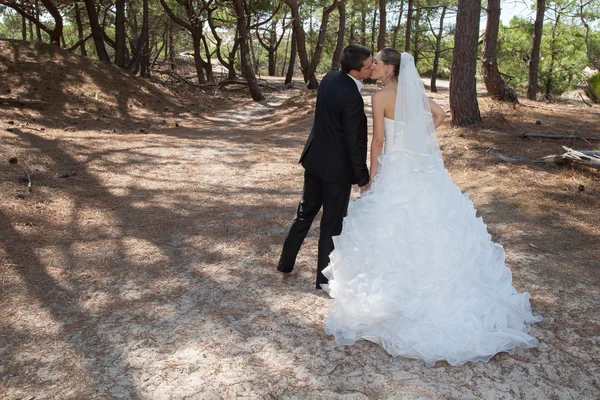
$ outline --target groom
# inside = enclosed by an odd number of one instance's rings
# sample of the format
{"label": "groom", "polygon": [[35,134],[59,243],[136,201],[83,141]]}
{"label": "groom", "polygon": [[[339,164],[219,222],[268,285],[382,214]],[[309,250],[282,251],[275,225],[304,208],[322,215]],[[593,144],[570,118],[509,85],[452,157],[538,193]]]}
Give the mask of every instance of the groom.
{"label": "groom", "polygon": [[327,279],[322,273],[329,263],[329,255],[334,249],[332,237],[341,234],[343,218],[346,216],[352,184],[358,184],[362,193],[369,188],[369,173],[366,165],[367,147],[367,120],[364,111],[364,104],[360,91],[363,87],[362,80],[369,78],[374,67],[370,49],[359,45],[349,45],[343,51],[341,57],[341,71],[327,73],[319,85],[313,126],[300,159],[305,171],[302,197],[298,206],[297,214],[285,240],[277,270],[286,274],[290,273],[293,269],[299,249],[317,213],[323,207],[319,236],[316,288],[321,289],[320,285],[328,283]]}

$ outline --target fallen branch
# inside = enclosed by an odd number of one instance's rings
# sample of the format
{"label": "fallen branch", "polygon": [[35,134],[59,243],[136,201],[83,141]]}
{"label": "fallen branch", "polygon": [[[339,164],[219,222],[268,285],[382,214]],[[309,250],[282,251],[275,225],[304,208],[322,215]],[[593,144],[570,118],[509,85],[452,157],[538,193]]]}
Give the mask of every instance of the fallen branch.
{"label": "fallen branch", "polygon": [[586,137],[570,135],[563,135],[547,134],[537,133],[525,132],[520,135],[524,138],[529,137],[545,138],[552,139],[569,139],[592,140],[600,140],[600,138],[598,137]]}
{"label": "fallen branch", "polygon": [[15,97],[0,97],[0,104],[19,105],[46,105],[49,103],[48,102],[41,100],[30,99],[26,99]]}
{"label": "fallen branch", "polygon": [[[248,86],[248,82],[243,80],[224,80],[226,81],[221,81],[217,84],[222,87],[228,85],[232,85],[237,84],[241,85]],[[279,90],[281,88],[276,86],[269,84],[265,81],[258,80],[258,85],[264,87],[275,90]]]}
{"label": "fallen branch", "polygon": [[592,107],[592,105],[587,102],[583,97],[581,93],[579,93],[579,95],[584,103],[585,104],[589,107]]}
{"label": "fallen branch", "polygon": [[524,162],[528,161],[526,157],[521,156],[517,155],[510,157],[504,156],[503,154],[499,153],[497,154],[500,159],[506,162]]}
{"label": "fallen branch", "polygon": [[92,37],[92,34],[90,33],[85,37],[81,39],[73,45],[71,47],[64,49],[70,52],[72,52],[75,50]]}
{"label": "fallen branch", "polygon": [[200,88],[201,88],[208,85],[203,85],[193,82],[178,74],[174,72],[168,71],[162,71],[156,70],[158,71],[153,71],[155,72],[163,75],[167,75],[174,79],[178,81],[186,84],[193,87]]}
{"label": "fallen branch", "polygon": [[574,163],[587,165],[600,170],[600,151],[590,150],[574,150],[568,147],[562,146],[567,152],[563,154],[550,155],[534,160],[534,162],[538,162],[553,163],[560,166],[572,164]]}

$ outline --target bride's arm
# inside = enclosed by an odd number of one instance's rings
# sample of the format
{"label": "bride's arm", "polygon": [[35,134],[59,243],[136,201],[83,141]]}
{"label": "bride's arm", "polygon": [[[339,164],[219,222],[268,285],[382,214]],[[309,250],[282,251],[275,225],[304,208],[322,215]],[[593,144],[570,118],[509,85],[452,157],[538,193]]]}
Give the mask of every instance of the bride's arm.
{"label": "bride's arm", "polygon": [[433,120],[434,126],[436,128],[439,126],[444,119],[446,115],[446,112],[436,103],[432,100],[428,98]]}
{"label": "bride's arm", "polygon": [[371,181],[373,180],[377,172],[378,166],[378,157],[382,154],[384,141],[384,108],[382,92],[378,92],[372,95],[372,106],[373,128],[373,134],[370,155],[370,173]]}

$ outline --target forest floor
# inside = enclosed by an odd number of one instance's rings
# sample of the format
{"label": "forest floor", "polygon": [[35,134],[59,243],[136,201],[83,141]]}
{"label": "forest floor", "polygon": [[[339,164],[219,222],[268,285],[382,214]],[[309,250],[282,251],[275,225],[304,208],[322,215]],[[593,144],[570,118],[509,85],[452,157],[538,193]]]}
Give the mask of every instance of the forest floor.
{"label": "forest floor", "polygon": [[[522,139],[522,132],[569,134],[579,127],[578,135],[600,137],[600,105],[589,107],[580,102],[543,103],[524,100],[516,109],[490,100],[482,90],[479,100],[484,122],[468,129],[452,129],[446,121],[438,132],[445,162],[456,185],[469,194],[495,241],[503,244],[517,290],[530,292],[533,311],[545,318],[531,329],[539,347],[496,356],[488,362],[451,367],[444,361],[429,369],[420,361],[391,357],[377,345],[365,341],[339,348],[323,330],[328,296],[313,289],[319,224],[311,229],[297,261],[298,276],[284,282],[275,270],[282,242],[295,211],[302,184],[302,168],[296,163],[311,125],[315,94],[298,89],[268,91],[264,105],[252,102],[245,91],[169,89],[55,48],[0,40],[0,96],[44,100],[47,105],[0,105],[0,398],[7,399],[385,399],[597,399],[600,395],[600,173],[595,170],[530,162],[538,157],[562,152],[562,145],[580,149],[598,148],[598,141]],[[444,89],[431,96],[448,110],[448,91]],[[378,86],[368,85],[364,93],[367,104]],[[498,155],[523,157],[521,162],[503,162]]]}

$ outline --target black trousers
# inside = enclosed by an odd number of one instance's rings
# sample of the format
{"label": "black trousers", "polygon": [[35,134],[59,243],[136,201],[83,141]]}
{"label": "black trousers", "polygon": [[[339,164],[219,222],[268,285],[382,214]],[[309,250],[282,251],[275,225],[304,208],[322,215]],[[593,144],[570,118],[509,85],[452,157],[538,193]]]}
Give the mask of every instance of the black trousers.
{"label": "black trousers", "polygon": [[284,242],[282,253],[276,270],[283,272],[289,272],[293,270],[297,255],[314,219],[322,206],[323,210],[320,226],[317,269],[316,288],[320,290],[320,284],[328,283],[328,279],[321,273],[329,264],[329,254],[333,251],[334,246],[332,237],[341,234],[343,219],[346,215],[351,191],[351,184],[341,184],[325,181],[306,171],[305,171],[302,197],[298,206],[297,213]]}

